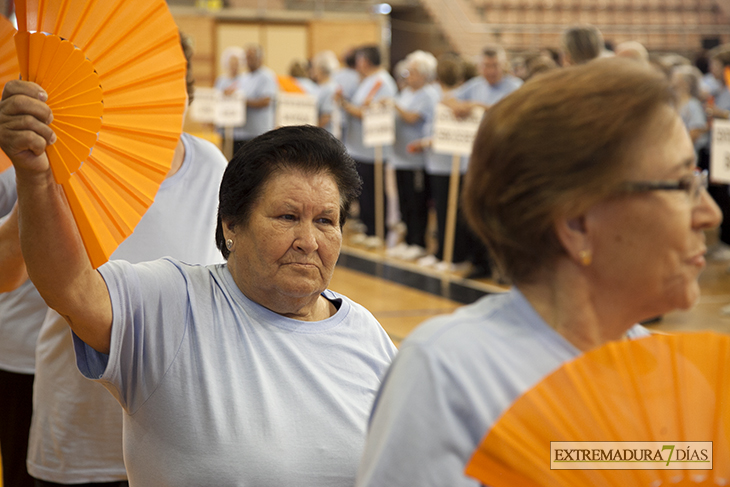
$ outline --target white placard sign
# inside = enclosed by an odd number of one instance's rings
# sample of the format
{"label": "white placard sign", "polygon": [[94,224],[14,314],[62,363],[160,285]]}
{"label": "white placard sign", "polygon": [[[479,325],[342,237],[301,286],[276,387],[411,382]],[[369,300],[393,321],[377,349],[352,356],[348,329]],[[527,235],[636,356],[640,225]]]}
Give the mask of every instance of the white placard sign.
{"label": "white placard sign", "polygon": [[393,101],[389,99],[374,103],[363,110],[362,127],[363,125],[363,145],[367,147],[384,146],[393,145],[395,141],[395,110]]}
{"label": "white placard sign", "polygon": [[190,108],[190,115],[193,120],[202,123],[214,123],[215,119],[216,102],[217,98],[217,92],[214,88],[196,87],[194,93],[194,98]]}
{"label": "white placard sign", "polygon": [[318,126],[318,120],[316,98],[308,94],[286,93],[278,93],[276,108],[276,125],[280,127],[294,125],[309,125]]}
{"label": "white placard sign", "polygon": [[712,122],[711,160],[710,161],[710,175],[712,182],[721,183],[730,183],[730,120],[714,119]]}
{"label": "white placard sign", "polygon": [[468,116],[461,118],[457,117],[450,108],[443,104],[438,104],[435,111],[433,129],[432,147],[434,152],[444,154],[451,154],[468,155],[471,153],[473,142],[484,112],[483,108],[475,107]]}
{"label": "white placard sign", "polygon": [[237,91],[231,94],[226,96],[222,92],[218,92],[217,102],[216,100],[214,121],[215,125],[221,127],[232,127],[245,125],[246,119],[246,114],[245,107],[246,99],[244,93]]}

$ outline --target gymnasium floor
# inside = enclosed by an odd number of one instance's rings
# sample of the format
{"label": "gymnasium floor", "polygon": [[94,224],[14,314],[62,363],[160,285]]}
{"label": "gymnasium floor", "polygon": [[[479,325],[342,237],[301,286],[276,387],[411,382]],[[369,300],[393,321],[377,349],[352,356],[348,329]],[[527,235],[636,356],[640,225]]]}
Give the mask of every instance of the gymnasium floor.
{"label": "gymnasium floor", "polygon": [[[341,256],[330,286],[334,290],[345,295],[369,309],[379,321],[397,345],[419,324],[430,317],[448,313],[463,304],[469,303],[488,293],[503,292],[506,288],[491,280],[470,280],[453,273],[442,273],[422,268],[414,264],[385,256],[384,250],[367,250],[359,246],[350,244],[347,233]],[[664,316],[657,322],[646,325],[650,328],[669,332],[711,330],[723,333],[730,333],[730,314],[723,314],[723,307],[730,306],[730,261],[713,260],[708,256],[708,265],[700,277],[702,294],[698,303],[693,309],[686,311],[674,311]]]}

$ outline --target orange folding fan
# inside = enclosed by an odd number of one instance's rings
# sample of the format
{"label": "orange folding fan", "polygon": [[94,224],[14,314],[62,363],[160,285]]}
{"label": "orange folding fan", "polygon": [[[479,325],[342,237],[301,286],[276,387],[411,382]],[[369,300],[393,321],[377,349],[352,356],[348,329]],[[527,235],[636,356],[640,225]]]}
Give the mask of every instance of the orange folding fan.
{"label": "orange folding fan", "polygon": [[[685,333],[674,335],[656,335],[642,339],[614,342],[587,353],[557,370],[517,400],[495,424],[482,441],[466,468],[466,474],[491,487],[540,486],[703,486],[730,485],[730,337],[713,333]],[[551,454],[551,442],[653,442],[661,442],[662,462],[634,462],[643,469],[612,470],[583,468],[574,461],[575,470],[551,469],[551,460],[581,460],[577,456]],[[688,466],[707,466],[696,453],[669,454],[675,442],[712,442],[712,470],[690,470]],[[668,460],[698,460],[665,465],[676,470],[662,469],[664,457]],[[619,457],[593,455],[603,460],[602,467]],[[649,450],[640,460],[652,460]],[[631,459],[631,453],[623,451],[623,459]]]}
{"label": "orange folding fan", "polygon": [[129,236],[152,202],[169,169],[182,128],[183,114],[186,104],[186,62],[181,50],[178,30],[164,0],[15,0],[18,29],[15,41],[22,79],[36,82],[46,90],[54,118],[51,124],[59,140],[46,151],[57,183],[62,185],[93,267],[103,264],[122,241]]}
{"label": "orange folding fan", "polygon": [[[0,15],[0,93],[6,82],[14,79],[18,79],[19,73],[19,69],[14,46],[12,42],[12,38],[16,31],[12,24],[4,17]],[[10,167],[11,163],[2,150],[0,150],[0,173]]]}

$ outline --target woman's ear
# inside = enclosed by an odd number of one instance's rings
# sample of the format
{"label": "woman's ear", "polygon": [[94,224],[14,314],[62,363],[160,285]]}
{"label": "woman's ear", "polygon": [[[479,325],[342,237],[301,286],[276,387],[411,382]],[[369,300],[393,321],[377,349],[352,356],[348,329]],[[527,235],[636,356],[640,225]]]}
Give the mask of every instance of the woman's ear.
{"label": "woman's ear", "polygon": [[565,217],[559,218],[555,223],[554,227],[556,235],[567,255],[575,262],[583,266],[590,265],[592,258],[592,246],[586,223],[586,215],[582,214],[577,216]]}
{"label": "woman's ear", "polygon": [[222,227],[224,238],[227,239],[234,237],[236,232],[235,231],[235,225],[232,220],[224,221],[226,220],[222,221]]}

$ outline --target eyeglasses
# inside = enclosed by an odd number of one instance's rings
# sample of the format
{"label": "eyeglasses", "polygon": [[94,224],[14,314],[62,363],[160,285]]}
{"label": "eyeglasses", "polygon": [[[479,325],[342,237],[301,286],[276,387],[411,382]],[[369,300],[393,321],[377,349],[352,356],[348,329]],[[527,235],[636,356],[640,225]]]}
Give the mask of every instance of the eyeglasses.
{"label": "eyeglasses", "polygon": [[624,183],[621,187],[622,191],[629,192],[643,192],[661,190],[680,190],[686,192],[693,202],[699,201],[702,187],[707,191],[708,185],[708,170],[695,170],[692,175],[685,176],[677,181],[629,181]]}

